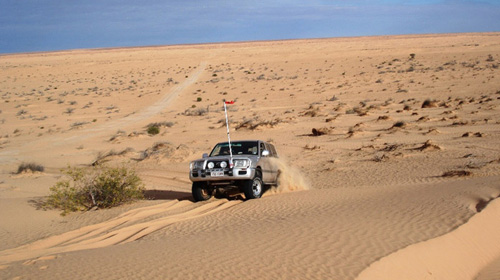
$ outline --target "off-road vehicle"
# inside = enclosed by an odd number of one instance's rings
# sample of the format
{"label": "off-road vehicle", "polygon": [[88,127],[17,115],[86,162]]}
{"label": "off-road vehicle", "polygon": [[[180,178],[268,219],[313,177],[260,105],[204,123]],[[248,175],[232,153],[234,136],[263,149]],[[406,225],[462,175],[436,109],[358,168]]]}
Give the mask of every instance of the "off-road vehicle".
{"label": "off-road vehicle", "polygon": [[278,157],[275,147],[271,144],[260,140],[247,140],[245,141],[225,142],[219,143],[214,147],[210,154],[204,154],[202,158],[191,162],[189,175],[192,182],[192,194],[195,201],[202,201],[210,199],[213,195],[220,194],[224,194],[244,193],[246,199],[251,199],[260,198],[263,193],[265,185],[276,185],[278,181],[279,171],[276,164],[273,164],[273,159]]}

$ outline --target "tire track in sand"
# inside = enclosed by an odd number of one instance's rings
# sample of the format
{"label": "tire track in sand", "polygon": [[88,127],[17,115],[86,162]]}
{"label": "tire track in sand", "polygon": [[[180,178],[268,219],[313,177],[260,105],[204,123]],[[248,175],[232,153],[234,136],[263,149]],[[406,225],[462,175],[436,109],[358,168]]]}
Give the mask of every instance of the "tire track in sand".
{"label": "tire track in sand", "polygon": [[[148,207],[144,207],[128,211],[108,221],[84,227],[40,240],[14,248],[0,251],[0,265],[6,265],[13,262],[25,260],[29,260],[56,254],[82,250],[99,248],[132,242],[175,223],[197,218],[212,214],[236,205],[243,201],[214,200],[203,204],[184,201],[173,200],[165,203]],[[194,207],[188,210],[175,213],[175,210],[185,207]],[[167,214],[173,211],[173,214]]]}
{"label": "tire track in sand", "polygon": [[205,69],[207,62],[203,61],[184,81],[173,88],[160,99],[153,104],[137,112],[131,114],[119,119],[109,121],[103,124],[90,128],[80,130],[71,136],[64,135],[58,135],[40,139],[27,143],[22,144],[20,147],[7,149],[0,152],[0,163],[16,162],[21,161],[27,156],[31,157],[35,154],[40,153],[49,154],[55,149],[61,146],[74,144],[75,142],[101,136],[109,133],[135,124],[148,119],[158,114],[170,105],[173,100],[177,97],[188,87],[196,82]]}

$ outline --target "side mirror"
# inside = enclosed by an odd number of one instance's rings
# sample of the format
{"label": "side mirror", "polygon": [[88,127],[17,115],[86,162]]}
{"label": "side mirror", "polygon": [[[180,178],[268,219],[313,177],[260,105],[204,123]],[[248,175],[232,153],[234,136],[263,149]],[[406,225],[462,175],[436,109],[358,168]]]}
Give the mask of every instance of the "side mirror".
{"label": "side mirror", "polygon": [[205,152],[202,156],[202,158],[208,158],[208,154],[206,153]]}
{"label": "side mirror", "polygon": [[268,157],[270,153],[269,152],[268,150],[263,150],[262,153],[263,158],[264,157]]}

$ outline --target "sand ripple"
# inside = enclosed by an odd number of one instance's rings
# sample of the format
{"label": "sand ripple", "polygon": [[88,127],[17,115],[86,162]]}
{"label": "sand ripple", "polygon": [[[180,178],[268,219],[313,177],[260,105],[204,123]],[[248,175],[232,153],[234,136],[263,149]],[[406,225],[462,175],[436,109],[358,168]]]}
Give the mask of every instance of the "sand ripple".
{"label": "sand ripple", "polygon": [[[216,200],[202,204],[197,204],[194,208],[192,202],[175,200],[163,204],[131,210],[109,221],[93,225],[88,226],[44,239],[25,245],[16,248],[5,250],[0,252],[0,264],[6,264],[11,262],[39,257],[52,254],[105,247],[113,245],[129,243],[174,223],[205,216],[233,206],[242,201],[238,201]],[[190,206],[193,208],[180,213],[168,214],[180,207]],[[167,214],[160,217],[144,222],[148,217],[161,215],[162,214]]]}

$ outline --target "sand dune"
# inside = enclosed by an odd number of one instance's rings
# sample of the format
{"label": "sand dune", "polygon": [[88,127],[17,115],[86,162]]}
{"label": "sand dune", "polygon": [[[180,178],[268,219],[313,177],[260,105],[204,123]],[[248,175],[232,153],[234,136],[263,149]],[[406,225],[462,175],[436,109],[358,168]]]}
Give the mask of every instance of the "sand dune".
{"label": "sand dune", "polygon": [[359,275],[358,279],[386,279],[390,278],[401,279],[424,279],[428,278],[441,279],[473,279],[488,265],[500,256],[500,244],[494,241],[500,233],[500,225],[497,218],[500,213],[500,201],[496,200],[485,211],[471,218],[466,224],[447,234],[427,241],[409,246],[373,264]]}
{"label": "sand dune", "polygon": [[[500,33],[481,33],[347,38],[111,49],[8,55],[0,57],[0,279],[137,279],[498,279],[500,250],[497,246],[500,182]],[[280,154],[282,174],[280,187],[269,189],[261,199],[245,201],[232,196],[195,204],[190,199],[191,185],[188,178],[188,162],[209,151],[215,143],[226,140],[222,100],[235,100],[229,111],[232,139],[260,139],[273,142]],[[102,164],[125,164],[135,168],[145,184],[147,200],[118,207],[60,216],[58,211],[36,208],[62,176],[60,169],[70,165],[86,166]],[[15,174],[22,162],[33,162],[44,167],[43,172]],[[157,135],[146,132],[153,123],[160,129]]]}

